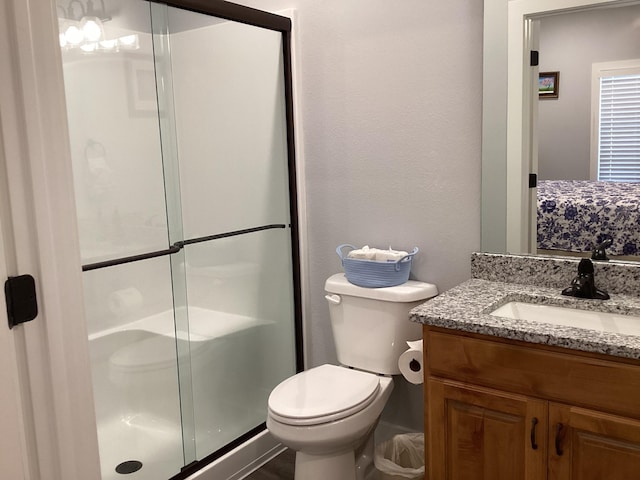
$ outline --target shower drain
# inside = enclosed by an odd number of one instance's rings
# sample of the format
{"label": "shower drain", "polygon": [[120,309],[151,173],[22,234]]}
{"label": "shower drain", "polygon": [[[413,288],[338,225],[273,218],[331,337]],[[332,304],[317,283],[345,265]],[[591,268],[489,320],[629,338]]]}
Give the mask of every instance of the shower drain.
{"label": "shower drain", "polygon": [[115,467],[115,471],[120,474],[130,474],[135,472],[141,469],[143,465],[143,463],[139,461],[135,460],[130,460],[121,463]]}

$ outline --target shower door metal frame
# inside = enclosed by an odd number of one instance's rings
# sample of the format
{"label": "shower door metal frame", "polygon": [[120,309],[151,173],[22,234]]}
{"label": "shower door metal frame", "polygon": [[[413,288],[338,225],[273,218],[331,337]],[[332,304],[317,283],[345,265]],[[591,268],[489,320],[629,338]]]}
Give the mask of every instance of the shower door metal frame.
{"label": "shower door metal frame", "polygon": [[[221,0],[169,0],[163,1],[149,0],[150,2],[187,10],[236,22],[280,32],[283,38],[283,57],[284,67],[283,76],[285,91],[285,111],[287,140],[289,204],[292,256],[295,335],[296,353],[296,371],[301,372],[304,367],[304,361],[302,331],[302,311],[300,249],[300,233],[299,229],[294,120],[291,43],[292,39],[292,23],[289,18]],[[285,224],[273,224],[239,231],[229,232],[175,242],[166,249],[82,265],[82,271],[89,271],[177,253],[186,245],[258,231],[276,228],[287,228]]]}
{"label": "shower door metal frame", "polygon": [[280,32],[283,37],[283,54],[284,70],[283,75],[285,91],[285,109],[287,140],[289,203],[290,225],[274,224],[247,229],[211,235],[175,242],[164,249],[82,265],[82,272],[115,266],[177,253],[187,245],[264,230],[291,227],[292,258],[294,294],[294,309],[296,356],[296,371],[301,372],[304,367],[304,357],[302,349],[302,315],[300,251],[300,240],[299,227],[295,143],[291,48],[291,34],[292,24],[289,18],[221,0],[169,0],[163,1],[149,0],[150,2],[187,10],[245,24]]}

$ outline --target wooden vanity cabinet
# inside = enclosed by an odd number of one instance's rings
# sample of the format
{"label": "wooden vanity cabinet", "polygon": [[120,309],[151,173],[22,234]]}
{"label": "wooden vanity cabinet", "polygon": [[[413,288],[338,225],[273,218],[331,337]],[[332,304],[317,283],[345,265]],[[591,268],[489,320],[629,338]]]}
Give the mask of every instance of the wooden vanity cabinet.
{"label": "wooden vanity cabinet", "polygon": [[640,479],[640,362],[616,361],[602,355],[593,355],[476,335],[472,335],[424,326],[425,363],[425,418],[427,479],[434,480],[620,480]]}
{"label": "wooden vanity cabinet", "polygon": [[623,417],[619,417],[596,411],[561,404],[551,403],[549,409],[549,431],[548,442],[551,450],[549,457],[549,479],[602,480],[621,480],[640,479],[640,421]]}
{"label": "wooden vanity cabinet", "polygon": [[[534,438],[528,436],[533,419],[546,418],[547,405],[545,401],[434,378],[428,381],[430,407],[429,412],[430,427],[427,441],[433,457],[427,461],[431,478],[457,480],[486,479],[504,480],[527,479],[541,479],[546,469],[546,457],[544,453],[544,440],[546,432],[544,425],[535,425]],[[532,440],[537,449],[529,448]]]}

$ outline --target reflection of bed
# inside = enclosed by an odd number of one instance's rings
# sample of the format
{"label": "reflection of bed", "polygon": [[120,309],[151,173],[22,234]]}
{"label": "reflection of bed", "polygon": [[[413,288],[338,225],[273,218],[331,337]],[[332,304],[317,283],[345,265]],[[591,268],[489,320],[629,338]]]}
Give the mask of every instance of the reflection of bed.
{"label": "reflection of bed", "polygon": [[627,183],[584,181],[540,181],[538,185],[537,200],[537,239],[538,249],[584,252],[592,251],[597,244],[610,237],[614,243],[606,251],[612,255],[636,255],[640,253],[640,183]]}

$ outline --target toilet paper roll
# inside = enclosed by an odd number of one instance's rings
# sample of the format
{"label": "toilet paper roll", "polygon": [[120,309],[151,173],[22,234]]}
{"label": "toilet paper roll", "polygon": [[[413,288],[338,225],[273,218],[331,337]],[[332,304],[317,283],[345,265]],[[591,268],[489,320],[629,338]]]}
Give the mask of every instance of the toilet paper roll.
{"label": "toilet paper roll", "polygon": [[406,380],[413,384],[422,384],[424,380],[423,375],[423,344],[422,340],[407,342],[409,348],[399,356],[398,364],[400,371]]}
{"label": "toilet paper roll", "polygon": [[143,298],[139,290],[133,287],[118,290],[111,293],[108,298],[108,309],[114,314],[118,316],[123,316],[134,313],[143,305]]}

